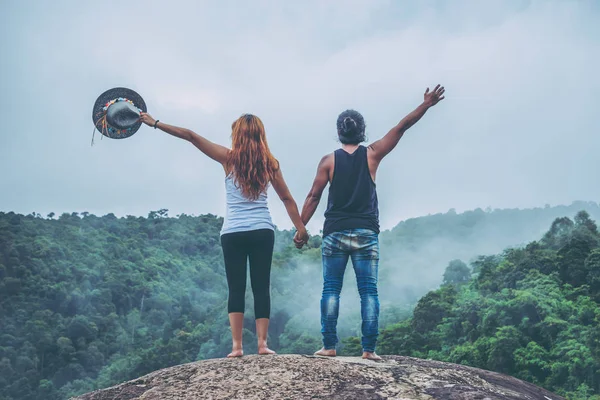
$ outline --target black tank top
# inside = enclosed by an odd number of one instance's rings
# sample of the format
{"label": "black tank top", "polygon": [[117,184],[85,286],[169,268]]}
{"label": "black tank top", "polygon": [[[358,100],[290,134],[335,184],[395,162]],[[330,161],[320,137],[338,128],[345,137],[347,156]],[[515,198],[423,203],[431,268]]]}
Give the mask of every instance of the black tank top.
{"label": "black tank top", "polygon": [[340,148],[334,152],[335,160],[333,178],[329,190],[328,203],[325,218],[323,237],[331,233],[344,230],[363,228],[372,230],[379,234],[378,203],[376,188],[369,171],[367,157],[367,148],[360,145],[352,155]]}

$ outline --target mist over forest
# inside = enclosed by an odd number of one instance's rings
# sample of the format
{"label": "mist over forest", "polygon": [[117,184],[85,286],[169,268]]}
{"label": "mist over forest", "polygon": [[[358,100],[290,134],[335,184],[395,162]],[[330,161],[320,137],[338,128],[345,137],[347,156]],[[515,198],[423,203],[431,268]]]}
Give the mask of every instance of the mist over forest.
{"label": "mist over forest", "polygon": [[[222,357],[231,349],[226,307],[227,291],[219,234],[223,218],[211,214],[170,216],[166,209],[149,212],[147,217],[96,216],[88,213],[53,215],[0,213],[0,399],[61,399],[128,380],[164,367],[202,359]],[[381,352],[447,360],[511,374],[577,399],[599,393],[598,324],[600,320],[599,291],[593,284],[596,274],[600,285],[600,264],[593,263],[600,247],[594,220],[600,220],[600,204],[592,202],[576,202],[570,205],[529,209],[477,210],[462,213],[450,212],[409,219],[381,233],[380,291],[381,311]],[[320,347],[319,301],[322,282],[320,236],[313,236],[305,249],[297,250],[292,244],[293,231],[277,230],[272,275],[272,308],[269,345],[280,353],[311,354]],[[545,309],[539,320],[525,327],[518,316],[525,315],[531,304],[512,308],[512,319],[480,320],[462,315],[475,307],[465,299],[479,297],[496,305],[512,296],[505,290],[533,291],[541,281],[556,288],[557,301],[569,301],[570,306]],[[360,304],[351,263],[348,264],[342,294],[339,325],[340,354],[355,354],[360,332]],[[499,360],[494,354],[504,337],[514,348],[511,353],[523,356],[524,348],[536,352],[546,363],[527,376],[523,362]],[[248,355],[256,351],[251,292],[247,290],[244,347]],[[516,262],[513,255],[537,242],[548,263]],[[555,347],[573,340],[584,343],[588,355],[571,360]],[[545,277],[510,273],[510,265],[527,265],[528,274],[532,268]],[[573,321],[564,315],[568,307],[585,308],[586,314]],[[573,278],[559,266],[569,260],[580,275]],[[566,319],[575,328],[566,339],[560,337]],[[473,320],[473,327],[450,325],[449,320]],[[562,360],[560,371],[549,365],[554,358]],[[538,335],[535,331],[545,324],[553,325]],[[468,343],[479,343],[473,349],[465,350]],[[565,253],[571,243],[578,250]],[[530,289],[521,288],[525,281]]]}

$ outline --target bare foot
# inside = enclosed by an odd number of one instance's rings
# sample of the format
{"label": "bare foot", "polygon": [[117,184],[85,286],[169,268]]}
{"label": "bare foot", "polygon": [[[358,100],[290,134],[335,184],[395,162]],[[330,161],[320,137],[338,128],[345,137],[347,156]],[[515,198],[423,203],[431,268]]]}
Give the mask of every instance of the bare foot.
{"label": "bare foot", "polygon": [[336,350],[334,349],[328,349],[322,348],[322,349],[314,353],[314,355],[321,356],[332,357],[336,357]]}
{"label": "bare foot", "polygon": [[242,349],[238,349],[236,350],[232,350],[232,352],[227,355],[227,358],[233,358],[242,357],[243,355],[243,351]]}
{"label": "bare foot", "polygon": [[362,358],[365,359],[373,360],[376,361],[381,360],[383,359],[374,352],[363,352]]}
{"label": "bare foot", "polygon": [[259,347],[258,352],[259,355],[275,355],[276,353],[276,352],[272,350],[267,347]]}

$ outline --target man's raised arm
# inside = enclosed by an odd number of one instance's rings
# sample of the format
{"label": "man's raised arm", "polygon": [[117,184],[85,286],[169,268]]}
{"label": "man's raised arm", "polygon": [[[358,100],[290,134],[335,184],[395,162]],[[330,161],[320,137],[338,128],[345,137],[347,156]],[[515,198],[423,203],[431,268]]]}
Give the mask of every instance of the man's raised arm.
{"label": "man's raised arm", "polygon": [[433,91],[429,92],[429,88],[426,89],[423,103],[405,117],[395,126],[381,139],[373,143],[369,147],[371,150],[371,155],[377,163],[380,161],[395,148],[405,131],[407,130],[420,120],[429,108],[435,105],[440,101],[444,99],[443,95],[445,91],[444,87],[443,87],[438,84]]}

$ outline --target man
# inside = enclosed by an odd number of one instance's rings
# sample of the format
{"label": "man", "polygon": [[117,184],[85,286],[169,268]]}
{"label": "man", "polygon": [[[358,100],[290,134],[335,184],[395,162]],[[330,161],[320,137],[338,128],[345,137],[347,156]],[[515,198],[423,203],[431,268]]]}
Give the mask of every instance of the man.
{"label": "man", "polygon": [[[336,328],[339,309],[339,299],[348,258],[352,259],[361,301],[363,359],[381,360],[375,352],[378,330],[379,304],[377,286],[379,254],[379,216],[375,180],[377,170],[382,159],[394,149],[406,130],[420,120],[427,110],[444,98],[445,89],[438,84],[433,91],[425,90],[423,103],[404,118],[381,139],[366,147],[359,144],[366,140],[364,119],[358,111],[348,110],[341,113],[337,120],[338,137],[342,144],[341,148],[321,159],[313,185],[302,208],[301,221],[306,225],[314,214],[326,185],[330,183],[329,195],[323,231],[322,253],[324,282],[321,303],[321,321],[323,340],[323,348],[314,354],[324,356],[336,356],[337,333]],[[301,248],[306,242],[298,236],[294,238],[296,247]]]}

